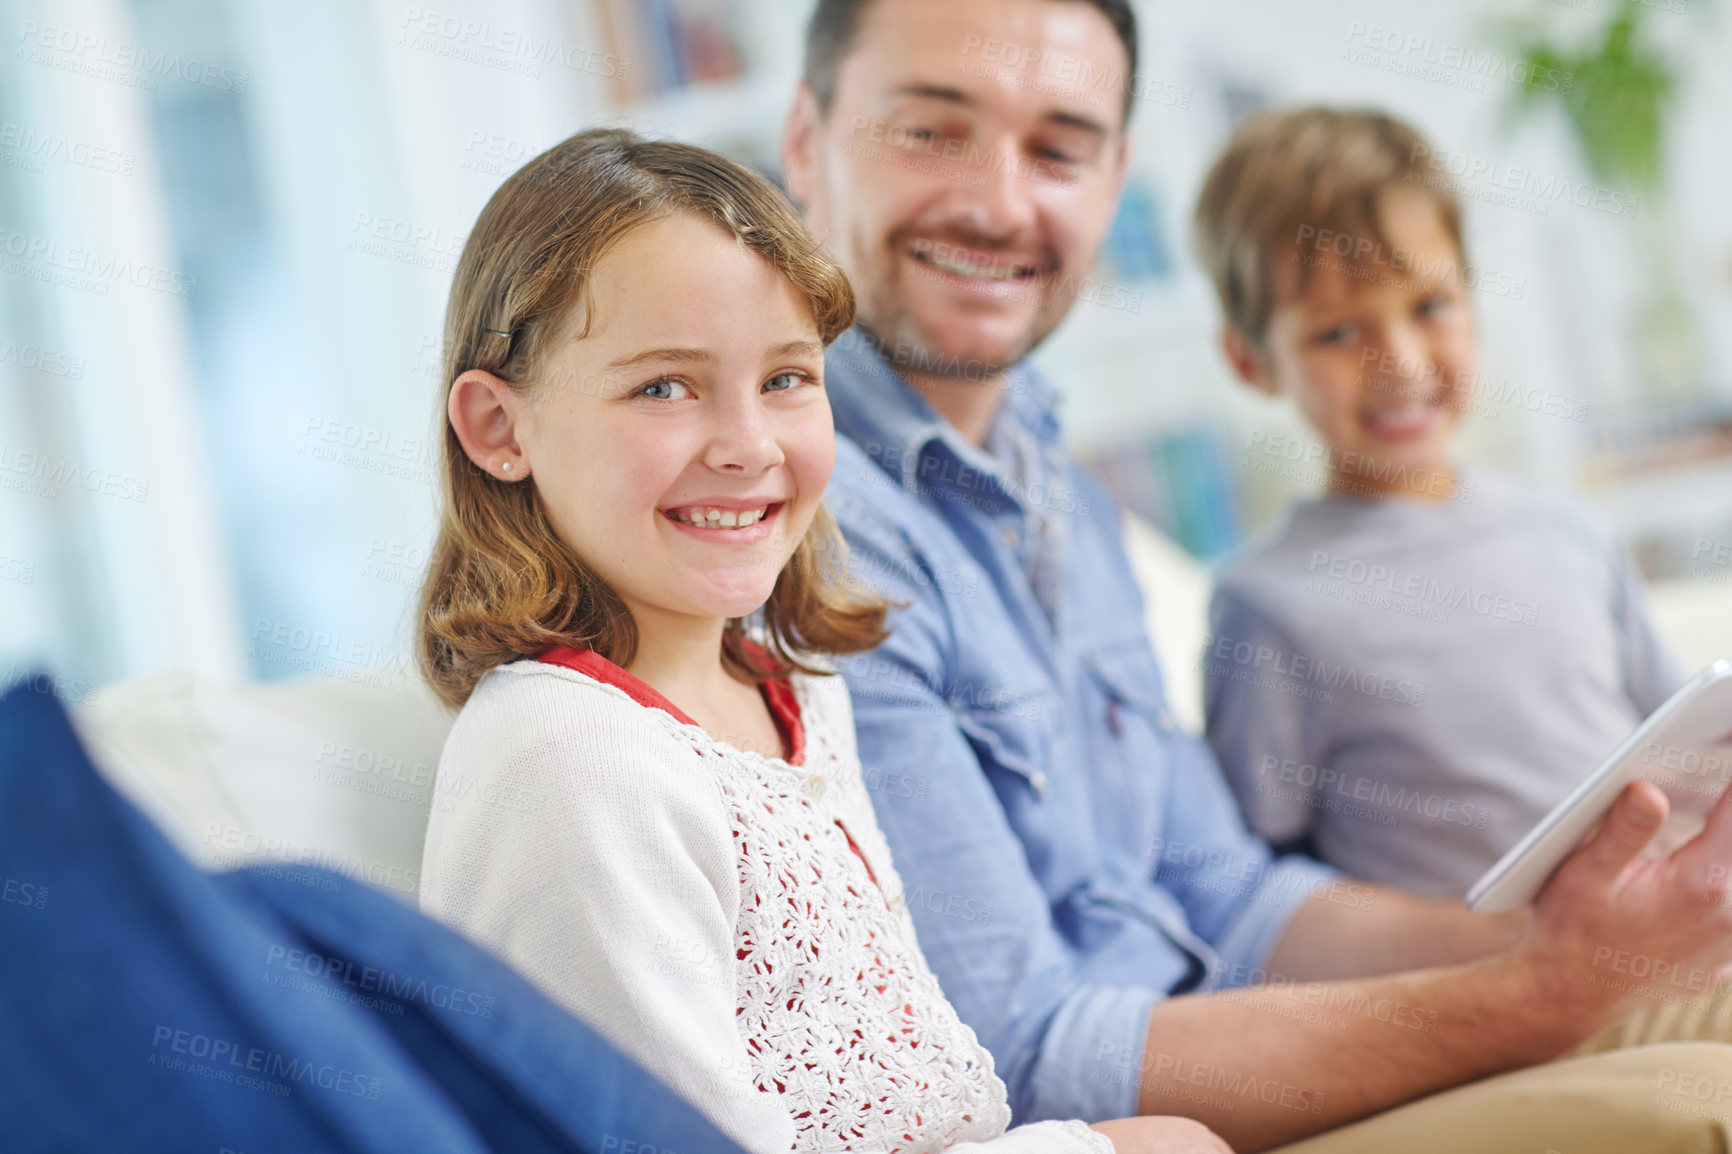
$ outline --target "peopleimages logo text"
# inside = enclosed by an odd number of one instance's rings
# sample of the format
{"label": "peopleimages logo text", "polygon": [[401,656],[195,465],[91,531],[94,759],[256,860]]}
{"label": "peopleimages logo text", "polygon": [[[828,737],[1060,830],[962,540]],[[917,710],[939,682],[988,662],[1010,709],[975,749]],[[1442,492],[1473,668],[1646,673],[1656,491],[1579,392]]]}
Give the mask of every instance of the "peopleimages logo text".
{"label": "peopleimages logo text", "polygon": [[1541,90],[1568,94],[1573,91],[1575,79],[1573,73],[1553,67],[1544,67],[1494,50],[1476,49],[1459,43],[1359,21],[1349,21],[1345,38],[1348,42],[1402,61],[1457,73],[1480,81],[1489,80],[1512,83]]}

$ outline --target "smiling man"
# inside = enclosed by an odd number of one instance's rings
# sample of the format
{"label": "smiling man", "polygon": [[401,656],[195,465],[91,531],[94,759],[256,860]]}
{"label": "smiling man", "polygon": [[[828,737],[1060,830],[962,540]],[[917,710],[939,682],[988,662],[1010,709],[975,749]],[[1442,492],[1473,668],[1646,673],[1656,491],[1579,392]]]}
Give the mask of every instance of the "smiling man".
{"label": "smiling man", "polygon": [[980,441],[997,404],[1002,377],[1052,332],[1070,309],[1076,286],[1091,276],[1095,253],[1121,194],[1128,157],[1125,38],[1134,36],[1128,9],[1107,19],[1107,9],[1086,3],[891,3],[820,4],[809,40],[808,78],[789,123],[790,180],[809,191],[813,222],[848,268],[871,333],[894,352],[904,374],[969,440]]}
{"label": "smiling man", "polygon": [[1713,1112],[1668,1109],[1680,1085],[1732,1085],[1732,1048],[1719,1041],[1644,1047],[1661,1039],[1732,1037],[1732,1007],[1715,998],[1699,1013],[1676,1001],[1638,1017],[1640,982],[1609,980],[1608,959],[1638,957],[1705,974],[1732,958],[1732,808],[1721,806],[1702,837],[1667,859],[1637,860],[1664,815],[1664,798],[1638,787],[1556,878],[1532,914],[1490,919],[1345,879],[1305,859],[1278,859],[1246,830],[1213,758],[1170,715],[1111,500],[1064,452],[1051,388],[1025,364],[1087,284],[1122,191],[1131,147],[1126,125],[1138,85],[1134,18],[1125,0],[819,0],[809,28],[806,74],[785,128],[783,159],[789,188],[855,283],[861,324],[831,346],[825,374],[840,437],[828,502],[847,532],[858,576],[903,605],[882,648],[846,663],[868,780],[925,951],[947,994],[994,1055],[1019,1119],[1181,1113],[1203,1121],[1244,1151],[1297,1141],[1307,1154],[1382,1151],[1685,1151],[1732,1142],[1732,1122]]}

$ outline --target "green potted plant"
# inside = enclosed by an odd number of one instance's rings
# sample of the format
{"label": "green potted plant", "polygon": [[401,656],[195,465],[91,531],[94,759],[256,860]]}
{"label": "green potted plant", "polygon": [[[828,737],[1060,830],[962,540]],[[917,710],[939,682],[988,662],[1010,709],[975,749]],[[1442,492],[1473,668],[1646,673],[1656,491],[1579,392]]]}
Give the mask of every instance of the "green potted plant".
{"label": "green potted plant", "polygon": [[1645,32],[1649,9],[1640,3],[1612,0],[1615,12],[1585,43],[1568,44],[1557,34],[1532,27],[1512,31],[1515,48],[1529,75],[1563,75],[1571,82],[1554,86],[1517,86],[1510,110],[1518,120],[1553,102],[1562,108],[1586,167],[1594,179],[1637,198],[1632,234],[1642,278],[1632,313],[1638,386],[1652,396],[1677,399],[1702,387],[1703,352],[1695,314],[1679,282],[1666,178],[1667,122],[1680,81],[1675,65]]}

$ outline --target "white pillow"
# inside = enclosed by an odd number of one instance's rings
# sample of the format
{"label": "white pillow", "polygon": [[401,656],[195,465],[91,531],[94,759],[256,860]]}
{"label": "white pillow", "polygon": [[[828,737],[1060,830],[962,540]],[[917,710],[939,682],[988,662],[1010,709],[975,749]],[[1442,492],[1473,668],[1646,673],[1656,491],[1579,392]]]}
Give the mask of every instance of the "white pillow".
{"label": "white pillow", "polygon": [[1146,604],[1145,623],[1161,666],[1170,710],[1188,732],[1201,734],[1204,722],[1201,659],[1205,647],[1212,578],[1207,568],[1153,524],[1127,511],[1123,518],[1126,549]]}
{"label": "white pillow", "polygon": [[422,847],[430,807],[437,802],[435,773],[451,717],[420,682],[397,677],[385,688],[332,679],[229,685],[175,671],[107,685],[75,713],[75,722],[94,760],[111,782],[151,817],[189,858],[210,869],[271,862],[323,866],[365,881],[413,905],[417,898]]}

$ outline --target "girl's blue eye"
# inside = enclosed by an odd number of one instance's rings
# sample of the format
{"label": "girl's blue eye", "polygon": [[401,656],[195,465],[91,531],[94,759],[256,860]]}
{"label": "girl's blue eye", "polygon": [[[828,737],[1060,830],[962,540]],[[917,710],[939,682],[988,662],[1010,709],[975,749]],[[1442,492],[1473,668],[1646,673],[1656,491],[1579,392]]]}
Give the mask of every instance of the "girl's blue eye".
{"label": "girl's blue eye", "polygon": [[[765,389],[769,391],[788,391],[809,380],[804,374],[793,372],[784,372],[772,376],[765,384]],[[787,382],[779,387],[776,382]]]}
{"label": "girl's blue eye", "polygon": [[685,388],[684,384],[677,381],[665,379],[651,382],[643,386],[637,391],[637,395],[659,400],[668,400],[677,399],[673,390]]}

